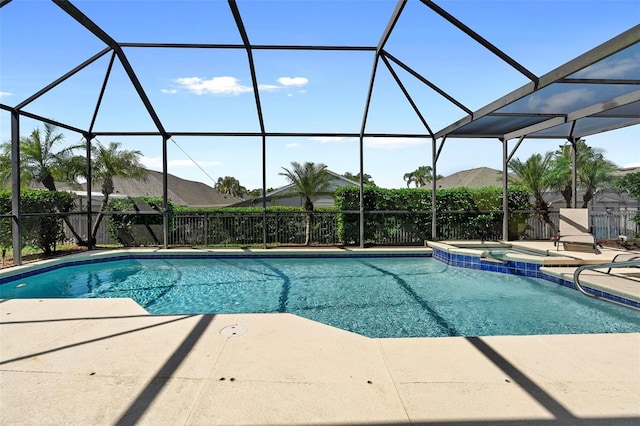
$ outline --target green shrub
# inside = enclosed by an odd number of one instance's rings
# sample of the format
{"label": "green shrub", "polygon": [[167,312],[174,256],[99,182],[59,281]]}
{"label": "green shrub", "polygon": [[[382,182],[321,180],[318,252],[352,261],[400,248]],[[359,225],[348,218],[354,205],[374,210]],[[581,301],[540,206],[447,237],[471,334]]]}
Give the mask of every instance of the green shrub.
{"label": "green shrub", "polygon": [[[51,254],[55,249],[56,243],[64,238],[62,219],[58,216],[27,216],[22,218],[22,246],[34,246],[42,250],[44,254]],[[34,190],[21,190],[21,214],[40,213],[69,212],[75,207],[76,196],[72,193],[62,191]],[[11,246],[12,224],[12,219],[5,218],[0,223],[0,247],[5,248]],[[4,214],[11,214],[12,194],[11,190],[1,190],[0,195],[0,211]]]}
{"label": "green shrub", "polygon": [[[160,197],[129,197],[110,200],[107,206],[107,211],[137,212],[141,211],[141,206],[145,211],[149,208],[158,212],[158,214],[116,213],[109,215],[108,228],[113,238],[125,247],[134,247],[139,246],[150,239],[153,244],[160,244],[160,240],[153,228],[163,224],[163,218],[162,214],[163,206],[163,199]],[[169,199],[168,205],[170,225],[173,212],[173,205]]]}
{"label": "green shrub", "polygon": [[[363,192],[364,200],[364,210],[372,212],[365,214],[365,243],[391,244],[393,236],[402,233],[405,241],[409,240],[416,244],[432,238],[431,231],[432,205],[431,190],[423,189],[387,189],[376,187],[365,187]],[[438,237],[444,239],[498,239],[502,233],[502,188],[487,187],[478,189],[460,188],[448,190],[438,190],[436,194],[436,220]],[[359,240],[359,213],[341,213],[338,218],[338,239],[346,244],[356,244]],[[359,188],[353,187],[337,188],[335,195],[336,207],[340,210],[359,211]],[[520,188],[509,188],[508,204],[510,212],[529,209],[529,195]],[[528,213],[511,213],[509,220],[509,238],[514,239],[520,236],[527,219]],[[378,211],[406,211],[407,213],[386,214],[374,213]]]}
{"label": "green shrub", "polygon": [[[205,208],[197,208],[177,207],[171,240],[174,244],[183,245],[227,245],[238,246],[258,244],[263,241],[263,211],[261,207]],[[267,244],[282,244],[299,243],[304,241],[304,236],[301,231],[308,213],[303,211],[299,207],[277,206],[267,207],[266,218],[266,228]],[[315,209],[312,218],[312,233],[315,237],[314,242],[331,244],[337,242],[334,228],[335,214],[324,214],[330,212],[335,212],[335,208],[328,208],[320,207]]]}

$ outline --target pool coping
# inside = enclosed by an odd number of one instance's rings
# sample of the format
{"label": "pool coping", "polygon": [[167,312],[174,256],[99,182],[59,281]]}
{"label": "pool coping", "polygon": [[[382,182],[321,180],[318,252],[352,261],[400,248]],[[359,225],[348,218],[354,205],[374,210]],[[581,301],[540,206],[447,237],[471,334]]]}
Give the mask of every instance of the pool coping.
{"label": "pool coping", "polygon": [[[536,256],[518,253],[507,253],[502,260],[482,257],[487,246],[459,247],[447,243],[430,241],[424,247],[388,248],[305,248],[261,249],[257,248],[227,249],[185,249],[139,248],[89,251],[58,258],[48,259],[6,269],[0,271],[0,284],[69,266],[133,259],[162,258],[182,259],[205,258],[245,258],[249,257],[270,258],[299,258],[388,257],[431,257],[448,265],[491,272],[515,275],[542,279],[577,291],[577,287],[572,280],[565,279],[566,274],[554,272],[553,267],[578,267],[586,262],[563,256]],[[635,309],[640,309],[640,301],[630,294],[610,289],[595,283],[582,287],[596,297],[614,302]],[[510,247],[505,243],[492,242],[488,247]],[[586,259],[587,264],[599,263],[591,259]]]}

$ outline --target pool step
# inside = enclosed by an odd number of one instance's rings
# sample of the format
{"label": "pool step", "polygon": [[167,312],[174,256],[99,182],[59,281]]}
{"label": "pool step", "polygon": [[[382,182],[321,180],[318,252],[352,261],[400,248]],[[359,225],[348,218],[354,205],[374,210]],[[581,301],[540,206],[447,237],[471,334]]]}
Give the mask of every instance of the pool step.
{"label": "pool step", "polygon": [[506,262],[504,259],[491,256],[491,252],[483,252],[480,256],[481,261],[483,261],[501,264],[506,264]]}

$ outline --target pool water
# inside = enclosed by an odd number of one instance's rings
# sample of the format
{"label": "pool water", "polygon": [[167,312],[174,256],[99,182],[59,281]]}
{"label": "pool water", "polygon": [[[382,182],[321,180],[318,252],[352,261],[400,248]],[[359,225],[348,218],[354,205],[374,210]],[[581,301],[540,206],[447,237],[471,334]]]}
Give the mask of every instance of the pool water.
{"label": "pool water", "polygon": [[633,310],[583,296],[579,292],[539,279],[454,267],[428,257],[270,258],[243,257],[239,259],[208,258],[204,259],[151,259],[123,260],[65,267],[0,285],[0,298],[91,298],[126,297],[134,299],[151,314],[242,313],[287,312],[371,337],[417,337],[640,332],[640,314]]}
{"label": "pool water", "polygon": [[505,255],[509,253],[512,254],[524,254],[529,256],[546,257],[553,257],[553,254],[542,254],[536,251],[524,250],[520,248],[492,248],[484,251],[483,253],[483,257],[494,258],[494,259],[503,260],[505,259]]}

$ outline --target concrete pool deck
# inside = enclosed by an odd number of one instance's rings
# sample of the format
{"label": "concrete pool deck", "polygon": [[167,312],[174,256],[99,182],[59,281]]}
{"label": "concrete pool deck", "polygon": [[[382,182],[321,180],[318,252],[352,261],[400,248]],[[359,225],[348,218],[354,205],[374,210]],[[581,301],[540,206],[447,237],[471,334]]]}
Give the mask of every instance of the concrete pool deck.
{"label": "concrete pool deck", "polygon": [[248,314],[152,316],[130,299],[17,299],[0,301],[0,425],[101,425],[105,424],[222,425],[465,424],[640,424],[640,333],[610,334],[382,339],[372,339],[289,314]]}
{"label": "concrete pool deck", "polygon": [[130,299],[6,300],[0,303],[0,422],[4,425],[100,425],[105,424],[222,425],[391,424],[491,423],[636,424],[640,421],[640,333],[624,334],[383,339],[371,339],[288,314],[260,314],[151,316]]}

